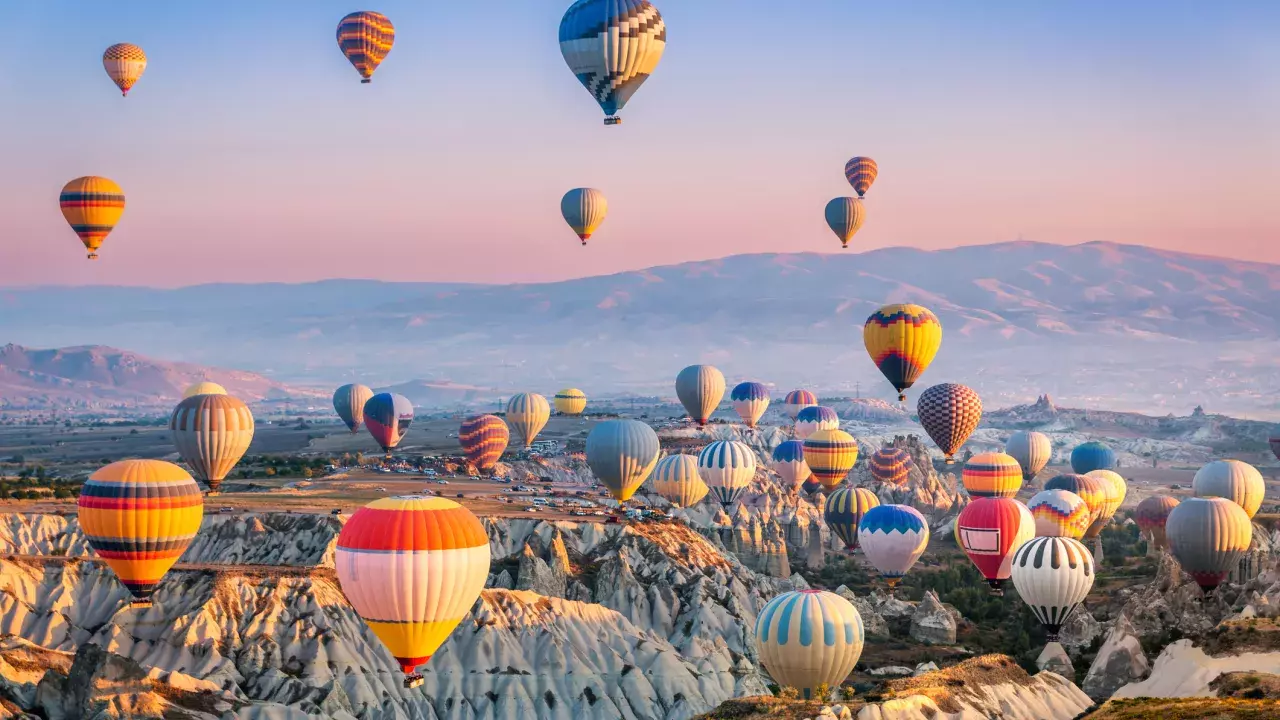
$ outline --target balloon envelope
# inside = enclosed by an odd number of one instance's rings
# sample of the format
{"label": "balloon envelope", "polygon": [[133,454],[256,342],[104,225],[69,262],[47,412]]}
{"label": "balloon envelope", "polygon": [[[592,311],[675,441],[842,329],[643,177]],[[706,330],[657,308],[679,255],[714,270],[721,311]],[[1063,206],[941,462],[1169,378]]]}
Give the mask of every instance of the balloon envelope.
{"label": "balloon envelope", "polygon": [[1100,469],[1089,471],[1086,475],[1103,481],[1104,498],[1098,513],[1086,535],[1090,537],[1097,536],[1111,521],[1122,504],[1127,493],[1127,485],[1123,477],[1111,470],[1104,470]]}
{"label": "balloon envelope", "polygon": [[798,440],[805,440],[819,430],[839,430],[840,422],[838,415],[833,409],[823,406],[808,406],[798,412],[795,419],[795,434]]}
{"label": "balloon envelope", "polygon": [[557,392],[554,398],[554,406],[556,411],[565,415],[581,415],[587,406],[587,397],[582,391],[576,388],[567,388]]}
{"label": "balloon envelope", "polygon": [[698,468],[699,474],[717,501],[727,510],[747,488],[754,477],[756,466],[756,455],[749,445],[735,441],[722,440],[709,443],[698,455]]}
{"label": "balloon envelope", "polygon": [[1248,550],[1252,539],[1252,523],[1245,511],[1237,504],[1225,498],[1197,498],[1185,499],[1170,511],[1165,528],[1171,554],[1178,560],[1182,568],[1206,591],[1211,591],[1224,581]]}
{"label": "balloon envelope", "polygon": [[905,485],[909,478],[909,473],[913,463],[911,456],[905,449],[894,447],[886,447],[878,450],[869,458],[869,466],[872,477],[877,481],[898,486]]}
{"label": "balloon envelope", "polygon": [[1259,471],[1249,464],[1236,460],[1217,460],[1204,465],[1194,476],[1192,486],[1195,496],[1204,498],[1211,497],[1225,498],[1241,506],[1249,518],[1253,518],[1260,508],[1265,492],[1265,483]]}
{"label": "balloon envelope", "polygon": [[770,395],[767,387],[761,383],[755,382],[744,382],[734,386],[730,396],[732,405],[739,416],[748,427],[754,428],[770,404]]}
{"label": "balloon envelope", "polygon": [[576,188],[569,191],[562,197],[561,204],[562,216],[584,245],[605,219],[608,207],[607,200],[602,192],[593,188]]}
{"label": "balloon envelope", "polygon": [[65,220],[80,239],[87,250],[89,259],[96,259],[98,250],[119,221],[125,209],[126,199],[121,187],[108,178],[95,176],[84,176],[68,182],[61,191],[59,201],[60,208]]}
{"label": "balloon envelope", "polygon": [[139,46],[127,43],[120,43],[108,47],[103,55],[102,61],[105,70],[113,82],[122,92],[122,96],[126,96],[145,71],[147,64],[147,58],[143,50]]}
{"label": "balloon envelope", "polygon": [[1064,537],[1036,537],[1023,544],[1014,555],[1011,577],[1022,600],[1032,611],[1045,629],[1051,642],[1057,640],[1059,630],[1091,590],[1095,577],[1092,555],[1084,545],[1076,540]]}
{"label": "balloon envelope", "polygon": [[1086,474],[1091,471],[1101,469],[1113,469],[1116,465],[1116,457],[1114,451],[1108,446],[1103,443],[1095,441],[1091,441],[1080,444],[1071,452],[1071,465],[1074,473],[1081,474]]}
{"label": "balloon envelope", "polygon": [[978,394],[966,386],[952,383],[944,383],[927,388],[919,397],[917,410],[922,426],[944,454],[948,463],[954,462],[953,456],[970,436],[980,422],[982,411],[982,404]]}
{"label": "balloon envelope", "polygon": [[377,12],[363,11],[350,13],[341,20],[337,28],[336,37],[340,50],[361,76],[361,83],[369,83],[374,72],[391,50],[395,37],[395,28],[387,17]]}
{"label": "balloon envelope", "polygon": [[364,406],[364,423],[370,434],[384,451],[390,455],[390,451],[397,446],[407,432],[414,418],[414,410],[411,402],[402,395],[391,393],[379,393],[371,397]]}
{"label": "balloon envelope", "polygon": [[790,392],[784,397],[783,407],[785,414],[794,421],[798,413],[804,408],[811,406],[817,405],[817,398],[815,394],[807,390],[799,389]]}
{"label": "balloon envelope", "polygon": [[923,516],[914,508],[903,505],[880,505],[867,511],[859,524],[859,543],[867,558],[885,579],[890,588],[894,588],[920,557],[928,543],[930,535],[929,527]]}
{"label": "balloon envelope", "polygon": [[217,383],[206,381],[201,381],[188,386],[183,393],[183,399],[191,397],[195,395],[225,395],[227,392],[224,387]]}
{"label": "balloon envelope", "polygon": [[595,426],[588,435],[586,443],[586,460],[595,476],[606,486],[613,498],[621,502],[629,500],[649,475],[657,463],[660,450],[659,440],[653,429],[645,423],[636,420],[616,419],[603,422]]}
{"label": "balloon envelope", "polygon": [[1017,431],[1010,436],[1006,443],[1005,452],[1016,460],[1022,470],[1024,482],[1030,483],[1035,477],[1048,463],[1052,456],[1052,445],[1050,439],[1043,433],[1032,431]]}
{"label": "balloon envelope", "polygon": [[1035,532],[1036,536],[1082,538],[1090,525],[1092,515],[1085,501],[1073,492],[1060,489],[1050,489],[1039,492],[1029,500],[1028,507],[1035,521]]}
{"label": "balloon envelope", "polygon": [[864,326],[864,345],[873,362],[899,393],[899,401],[905,401],[904,391],[916,382],[932,361],[938,350],[942,339],[942,327],[937,317],[926,308],[911,304],[892,304],[881,307],[868,318]]}
{"label": "balloon envelope", "polygon": [[1002,583],[1010,577],[1013,555],[1020,546],[1035,536],[1035,521],[1027,507],[1010,497],[978,497],[962,510],[956,521],[957,537],[962,548],[994,590],[1000,590]]}
{"label": "balloon envelope", "polygon": [[169,427],[179,454],[199,479],[204,481],[213,493],[217,493],[223,481],[248,449],[253,439],[255,426],[252,413],[242,401],[229,395],[195,395],[185,399],[176,406],[171,416]]}
{"label": "balloon envelope", "polygon": [[714,412],[723,397],[725,389],[724,375],[715,367],[708,365],[693,365],[683,369],[677,376],[675,388],[679,399],[693,421],[702,427]]}
{"label": "balloon envelope", "polygon": [[79,523],[91,548],[112,569],[141,605],[149,599],[163,577],[181,556],[199,530],[203,515],[203,501],[199,487],[187,472],[177,465],[163,461],[130,459],[109,464],[93,472],[85,483],[77,502]]}
{"label": "balloon envelope", "polygon": [[506,406],[506,419],[510,427],[516,434],[526,448],[530,446],[548,422],[550,417],[550,406],[545,397],[536,393],[520,393],[511,397]]}
{"label": "balloon envelope", "polygon": [[1084,537],[1094,537],[1098,534],[1094,530],[1100,531],[1102,527],[1094,524],[1103,510],[1109,490],[1104,480],[1090,476],[1068,473],[1055,476],[1044,484],[1045,490],[1062,490],[1073,493],[1078,496],[1084,501],[1089,512],[1089,522]]}
{"label": "balloon envelope", "polygon": [[467,461],[483,472],[489,470],[496,465],[508,445],[510,436],[506,423],[499,417],[489,414],[469,417],[463,421],[459,429],[458,438]]}
{"label": "balloon envelope", "polygon": [[666,27],[661,15],[649,0],[576,0],[562,18],[559,29],[560,50],[569,68],[600,106],[607,117],[616,115],[657,67],[666,45]]}
{"label": "balloon envelope", "polygon": [[668,455],[659,460],[653,471],[651,483],[654,492],[681,508],[688,508],[697,505],[708,494],[709,489],[699,474],[697,457],[686,454]]}
{"label": "balloon envelope", "polygon": [[755,628],[756,645],[760,662],[777,685],[796,688],[803,699],[827,700],[814,696],[818,686],[838,687],[852,671],[862,652],[865,636],[862,620],[856,608],[847,600],[832,592],[808,589],[783,593],[768,602],[757,617]]}
{"label": "balloon envelope", "polygon": [[981,453],[970,458],[965,464],[962,470],[962,482],[969,495],[976,498],[989,497],[1013,498],[1022,487],[1022,468],[1014,458],[1004,453]]}
{"label": "balloon envelope", "polygon": [[469,510],[452,501],[440,497],[406,496],[379,499],[356,511],[342,528],[337,541],[334,562],[341,588],[354,609],[386,647],[407,675],[430,659],[470,611],[485,584],[491,561],[488,538],[483,525]]}
{"label": "balloon envelope", "polygon": [[352,433],[356,433],[363,422],[363,416],[364,406],[374,394],[370,388],[361,384],[347,384],[340,387],[334,392],[332,400],[336,412]]}
{"label": "balloon envelope", "polygon": [[871,157],[855,156],[847,162],[844,170],[846,178],[860,198],[864,196],[878,176],[878,166]]}
{"label": "balloon envelope", "polygon": [[829,490],[843,482],[849,472],[856,463],[859,447],[855,438],[842,430],[818,430],[804,440],[804,458],[815,479]]}
{"label": "balloon envelope", "polygon": [[851,552],[857,548],[859,524],[869,510],[880,505],[878,497],[868,489],[860,488],[840,487],[833,491],[826,499],[824,507],[824,520],[830,530],[845,544],[846,550]]}
{"label": "balloon envelope", "polygon": [[801,488],[803,484],[811,478],[812,473],[804,459],[803,442],[796,440],[789,440],[781,443],[775,448],[772,454],[771,468],[782,478],[784,484],[788,489],[795,490]]}
{"label": "balloon envelope", "polygon": [[845,197],[838,197],[829,201],[824,210],[825,219],[829,227],[841,242],[843,247],[847,248],[850,241],[862,226],[865,220],[865,210],[860,199]]}
{"label": "balloon envelope", "polygon": [[1168,545],[1166,530],[1166,524],[1169,514],[1179,503],[1178,499],[1165,495],[1158,495],[1145,498],[1139,503],[1135,511],[1134,519],[1142,532],[1146,533],[1156,548],[1167,549]]}

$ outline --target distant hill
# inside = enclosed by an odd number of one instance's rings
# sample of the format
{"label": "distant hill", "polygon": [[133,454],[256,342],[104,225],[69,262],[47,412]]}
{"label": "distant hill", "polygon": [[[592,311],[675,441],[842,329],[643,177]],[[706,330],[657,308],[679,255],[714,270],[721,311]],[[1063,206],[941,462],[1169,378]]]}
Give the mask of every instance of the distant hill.
{"label": "distant hill", "polygon": [[1103,242],[1071,246],[1018,242],[935,251],[890,248],[861,253],[744,255],[552,283],[503,285],[326,281],[321,283],[199,286],[172,290],[136,288],[41,288],[0,290],[0,339],[45,346],[101,342],[192,362],[247,368],[284,379],[335,382],[354,373],[368,384],[391,385],[408,377],[509,390],[534,389],[547,393],[570,383],[595,396],[616,392],[671,395],[671,379],[686,363],[709,362],[722,368],[731,382],[756,378],[780,388],[810,387],[828,394],[894,398],[862,349],[861,326],[875,306],[909,300],[931,307],[944,322],[944,346],[920,386],[951,380],[974,386],[991,406],[1026,402],[1047,391],[1076,406],[1184,413],[1201,403],[1212,413],[1280,414],[1280,267]]}
{"label": "distant hill", "polygon": [[223,385],[232,394],[248,402],[296,395],[297,391],[255,373],[203,367],[191,364],[159,361],[126,351],[104,346],[85,346],[54,349],[35,349],[9,344],[0,348],[0,408],[91,407],[131,407],[171,404],[179,399],[187,386],[201,380],[210,380]]}

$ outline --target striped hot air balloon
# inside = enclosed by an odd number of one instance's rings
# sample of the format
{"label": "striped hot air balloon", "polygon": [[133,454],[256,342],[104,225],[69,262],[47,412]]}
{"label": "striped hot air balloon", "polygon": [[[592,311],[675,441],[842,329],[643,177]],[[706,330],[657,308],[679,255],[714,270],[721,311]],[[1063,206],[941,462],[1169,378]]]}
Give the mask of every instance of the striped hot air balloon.
{"label": "striped hot air balloon", "polygon": [[857,156],[850,159],[845,166],[845,177],[861,199],[867,192],[878,176],[878,166],[872,158],[861,156]]}
{"label": "striped hot air balloon", "polygon": [[760,382],[744,382],[735,386],[731,392],[730,398],[735,411],[749,428],[755,428],[758,421],[770,404],[770,396],[768,388]]}
{"label": "striped hot air balloon", "polygon": [[145,52],[136,45],[125,43],[119,43],[106,48],[102,60],[104,69],[114,83],[122,91],[122,96],[126,96],[145,71],[147,64],[147,58]]}
{"label": "striped hot air balloon", "polygon": [[1005,452],[1017,460],[1022,470],[1024,483],[1030,484],[1038,473],[1047,465],[1052,456],[1052,445],[1050,439],[1043,433],[1031,431],[1017,431],[1010,435],[1005,447]]}
{"label": "striped hot air balloon", "polygon": [[956,521],[956,533],[960,546],[979,570],[995,595],[1003,594],[1003,582],[1010,578],[1013,556],[1018,548],[1035,536],[1036,521],[1026,506],[1010,497],[988,496],[977,498],[962,510]]}
{"label": "striped hot air balloon", "polygon": [[801,484],[801,491],[808,496],[812,496],[823,490],[822,484],[810,476],[810,478]]}
{"label": "striped hot air balloon", "polygon": [[1167,519],[1172,510],[1179,505],[1179,500],[1166,495],[1157,495],[1145,498],[1137,505],[1134,518],[1141,531],[1146,534],[1154,547],[1161,549],[1168,549],[1168,542],[1166,528]]}
{"label": "striped hot air balloon", "polygon": [[796,438],[803,441],[819,430],[839,430],[840,422],[838,415],[833,409],[823,406],[809,406],[802,409],[797,413],[795,421],[795,432]]}
{"label": "striped hot air balloon", "polygon": [[666,27],[661,15],[649,0],[576,0],[563,16],[559,28],[559,41],[562,54],[570,69],[605,113],[604,125],[615,125],[622,121],[617,116],[631,97],[656,69],[666,45]]}
{"label": "striped hot air balloon", "polygon": [[868,560],[880,573],[891,590],[895,587],[916,562],[928,544],[930,532],[927,522],[917,509],[903,505],[880,505],[867,510],[859,525],[859,543]]}
{"label": "striped hot air balloon", "polygon": [[354,609],[386,647],[405,673],[404,687],[416,687],[423,679],[414,670],[429,661],[473,606],[485,584],[491,561],[488,537],[483,525],[469,510],[448,499],[436,497],[406,496],[378,499],[355,512],[345,524],[337,540],[334,562],[341,588]]}
{"label": "striped hot air balloon", "polygon": [[163,461],[130,459],[109,464],[92,473],[84,485],[78,500],[79,523],[91,548],[113,571],[134,597],[134,606],[146,606],[162,578],[181,556],[199,530],[203,515],[203,501],[199,487],[187,472],[177,465]]}
{"label": "striped hot air balloon", "polygon": [[336,37],[340,50],[361,76],[361,83],[370,83],[372,75],[389,53],[394,43],[395,30],[390,20],[380,13],[367,11],[349,13],[340,22],[337,28]]}
{"label": "striped hot air balloon", "polygon": [[704,426],[716,409],[723,397],[725,389],[724,375],[715,367],[708,365],[693,365],[685,368],[678,375],[675,384],[677,395],[691,419],[700,426]]}
{"label": "striped hot air balloon", "polygon": [[698,473],[726,512],[750,484],[754,476],[756,468],[756,455],[750,446],[740,442],[723,440],[710,443],[698,455]]}
{"label": "striped hot air balloon", "polygon": [[500,459],[508,444],[510,435],[507,425],[500,417],[485,414],[468,418],[461,423],[458,438],[467,461],[481,471],[490,471]]}
{"label": "striped hot air balloon", "polygon": [[982,453],[972,457],[965,464],[962,470],[962,483],[971,497],[1001,497],[1010,498],[1015,496],[1022,486],[1023,473],[1020,464],[1012,457],[1003,453]]}
{"label": "striped hot air balloon", "polygon": [[97,251],[122,217],[126,203],[125,196],[120,186],[108,178],[95,176],[84,176],[68,182],[61,191],[59,205],[64,218],[88,250],[88,259],[98,259]]}
{"label": "striped hot air balloon", "polygon": [[840,485],[857,462],[859,447],[855,438],[842,430],[818,430],[804,440],[804,458],[814,477],[828,490]]}
{"label": "striped hot air balloon", "polygon": [[1079,541],[1064,537],[1036,537],[1023,544],[1015,553],[1011,575],[1014,585],[1023,601],[1032,611],[1045,629],[1050,641],[1057,641],[1060,628],[1087,596],[1093,585],[1095,577],[1093,559],[1088,549]]}
{"label": "striped hot air balloon", "polygon": [[877,481],[897,486],[906,485],[913,462],[910,455],[905,449],[894,447],[884,447],[872,454],[869,459],[869,466],[872,477]]}
{"label": "striped hot air balloon", "polygon": [[545,397],[536,393],[519,393],[511,397],[506,406],[506,418],[511,428],[523,443],[524,447],[528,448],[546,425],[550,417],[550,406]]}
{"label": "striped hot air balloon", "polygon": [[557,392],[554,398],[554,406],[557,413],[574,416],[583,414],[587,404],[587,397],[582,391],[576,388],[567,388]]}
{"label": "striped hot air balloon", "polygon": [[591,429],[586,441],[586,460],[593,473],[609,491],[612,497],[621,503],[629,500],[650,474],[658,461],[660,445],[657,435],[651,427],[637,420],[617,419],[603,422]]}
{"label": "striped hot air balloon", "polygon": [[799,489],[811,478],[812,474],[804,458],[803,443],[797,440],[789,440],[781,443],[775,448],[772,454],[771,468],[782,478],[785,487],[794,491]]}
{"label": "striped hot air balloon", "polygon": [[1035,532],[1036,536],[1055,537],[1067,537],[1078,540],[1083,537],[1091,522],[1091,513],[1085,501],[1073,492],[1059,489],[1050,489],[1039,492],[1029,500],[1028,507],[1035,521]]}
{"label": "striped hot air balloon", "polygon": [[1078,496],[1084,501],[1089,512],[1089,523],[1083,537],[1088,538],[1096,537],[1102,528],[1094,524],[1101,513],[1109,491],[1104,480],[1084,475],[1067,473],[1056,476],[1045,483],[1045,490],[1062,490],[1073,493]]}
{"label": "striped hot air balloon", "polygon": [[1195,497],[1181,502],[1170,511],[1165,527],[1170,551],[1185,571],[1208,593],[1222,583],[1248,550],[1252,540],[1252,523],[1246,512],[1235,502],[1222,497],[1205,498]]}
{"label": "striped hot air balloon", "polygon": [[197,395],[226,395],[228,391],[221,385],[213,382],[205,381],[201,381],[188,386],[184,391],[182,397],[184,399]]}
{"label": "striped hot air balloon", "polygon": [[653,491],[678,507],[687,508],[697,505],[709,493],[709,488],[699,475],[698,460],[695,456],[684,454],[668,455],[659,460],[653,471],[651,483]]}
{"label": "striped hot air balloon", "polygon": [[801,410],[808,407],[817,405],[817,398],[815,394],[807,390],[802,389],[798,389],[789,392],[785,397],[783,403],[783,409],[785,414],[794,421]]}
{"label": "striped hot air balloon", "polygon": [[881,307],[869,317],[864,326],[864,345],[873,362],[899,393],[899,401],[905,401],[905,390],[916,382],[932,361],[940,346],[942,338],[942,327],[937,317],[925,307],[909,304],[892,304]]}
{"label": "striped hot air balloon", "polygon": [[567,192],[561,199],[561,211],[564,219],[578,237],[583,247],[606,217],[608,206],[606,198],[602,192],[593,188],[576,188]]}
{"label": "striped hot air balloon", "polygon": [[862,226],[865,220],[865,209],[860,199],[845,197],[837,197],[829,201],[825,207],[824,212],[825,219],[829,227],[841,242],[843,248],[847,248],[850,241]]}
{"label": "striped hot air balloon", "polygon": [[[1097,536],[1111,521],[1119,509],[1124,500],[1127,493],[1127,485],[1123,477],[1112,470],[1091,470],[1086,475],[1103,481],[1104,497],[1098,515],[1094,520],[1087,535],[1091,537]],[[1097,525],[1096,532],[1092,525]]]}
{"label": "striped hot air balloon", "polygon": [[1085,474],[1098,469],[1113,469],[1116,465],[1116,457],[1114,451],[1102,442],[1090,441],[1081,444],[1074,448],[1071,454],[1071,465],[1074,473]]}
{"label": "striped hot air balloon", "polygon": [[363,384],[345,384],[334,392],[332,400],[335,410],[344,423],[353,434],[357,433],[363,422],[363,414],[364,406],[373,395],[373,390]]}
{"label": "striped hot air balloon", "polygon": [[181,401],[172,412],[169,427],[179,454],[199,479],[208,485],[211,495],[217,495],[223,481],[248,449],[254,436],[254,419],[250,410],[242,401],[229,395],[211,395],[194,395]]}
{"label": "striped hot air balloon", "polygon": [[948,464],[954,463],[954,455],[978,426],[982,413],[982,403],[977,393],[962,384],[944,383],[927,388],[921,395],[918,402],[917,413],[926,432],[942,451]]}
{"label": "striped hot air balloon", "polygon": [[777,685],[796,688],[804,700],[827,700],[814,695],[819,686],[837,687],[853,670],[863,650],[865,635],[862,619],[856,608],[846,599],[832,592],[809,589],[782,593],[766,604],[757,617],[755,628],[756,646],[760,663]]}
{"label": "striped hot air balloon", "polygon": [[392,450],[397,446],[407,432],[414,418],[414,410],[411,402],[402,395],[391,393],[379,393],[370,398],[365,404],[363,412],[365,427],[390,459]]}
{"label": "striped hot air balloon", "polygon": [[839,487],[826,498],[823,517],[828,527],[845,545],[846,551],[853,552],[858,546],[858,531],[861,520],[870,509],[881,505],[876,495],[866,488]]}
{"label": "striped hot air balloon", "polygon": [[1236,460],[1217,460],[1204,465],[1194,476],[1192,486],[1195,496],[1203,498],[1214,497],[1226,498],[1237,504],[1245,511],[1249,518],[1254,518],[1261,506],[1265,492],[1265,483],[1257,469],[1246,463]]}

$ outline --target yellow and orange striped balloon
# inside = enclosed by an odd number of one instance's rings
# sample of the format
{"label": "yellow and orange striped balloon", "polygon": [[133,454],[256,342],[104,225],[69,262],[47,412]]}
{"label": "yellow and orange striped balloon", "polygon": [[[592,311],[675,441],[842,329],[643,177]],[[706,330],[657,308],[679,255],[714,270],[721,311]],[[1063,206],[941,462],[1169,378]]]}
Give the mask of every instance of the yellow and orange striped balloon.
{"label": "yellow and orange striped balloon", "polygon": [[854,437],[840,429],[827,429],[817,431],[804,440],[804,458],[812,473],[813,478],[829,491],[843,482],[848,473],[856,463],[859,451],[858,443]]}
{"label": "yellow and orange striped balloon", "polygon": [[64,218],[81,240],[87,250],[89,259],[98,259],[97,251],[122,217],[125,207],[125,197],[120,186],[108,178],[95,176],[84,176],[68,182],[61,191],[59,203]]}
{"label": "yellow and orange striped balloon", "polygon": [[341,586],[352,606],[389,650],[406,674],[405,687],[420,685],[422,677],[413,673],[416,667],[427,663],[469,611],[483,588],[490,568],[489,541],[484,527],[472,512],[452,501],[440,497],[406,496],[377,499],[352,515],[338,537],[334,564]]}
{"label": "yellow and orange striped balloon", "polygon": [[864,326],[864,344],[871,359],[899,393],[899,401],[905,401],[904,391],[915,383],[933,360],[941,344],[942,328],[938,318],[930,311],[922,306],[910,304],[891,304],[880,308],[869,317]]}
{"label": "yellow and orange striped balloon", "polygon": [[962,471],[962,482],[971,497],[1014,497],[1022,486],[1023,474],[1021,466],[1016,459],[1004,453],[993,452],[976,455],[966,462]]}
{"label": "yellow and orange striped balloon", "polygon": [[169,425],[175,444],[181,457],[192,469],[197,477],[208,485],[211,495],[217,495],[222,482],[248,449],[253,439],[255,426],[252,413],[242,401],[227,394],[199,394],[186,398],[175,407]]}
{"label": "yellow and orange striped balloon", "polygon": [[372,75],[391,50],[395,37],[395,29],[389,19],[380,13],[367,11],[349,13],[340,22],[335,35],[341,51],[362,77],[361,83],[370,83]]}
{"label": "yellow and orange striped balloon", "polygon": [[80,525],[96,555],[106,563],[135,597],[134,606],[145,606],[163,577],[176,562],[199,530],[203,515],[203,501],[199,487],[189,474],[179,466],[164,461],[133,459],[109,464],[90,475],[78,499]]}

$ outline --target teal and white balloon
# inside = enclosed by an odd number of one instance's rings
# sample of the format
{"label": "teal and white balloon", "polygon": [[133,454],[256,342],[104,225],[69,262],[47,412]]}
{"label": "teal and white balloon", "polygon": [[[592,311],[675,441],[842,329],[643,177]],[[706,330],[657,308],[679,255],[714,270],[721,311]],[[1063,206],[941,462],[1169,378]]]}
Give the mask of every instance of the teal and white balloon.
{"label": "teal and white balloon", "polygon": [[698,472],[717,501],[727,510],[749,486],[755,474],[756,466],[756,454],[749,445],[735,441],[717,441],[709,444],[700,453],[698,459]]}
{"label": "teal and white balloon", "polygon": [[803,699],[826,700],[815,696],[816,689],[824,684],[830,688],[837,688],[853,670],[862,653],[865,641],[865,631],[859,612],[847,599],[828,591],[808,589],[783,593],[766,604],[757,617],[755,628],[756,646],[761,665],[779,686],[796,688]]}
{"label": "teal and white balloon", "polygon": [[709,493],[709,488],[700,477],[697,457],[685,454],[668,455],[659,461],[652,474],[650,482],[651,489],[677,507],[688,508],[698,504]]}

